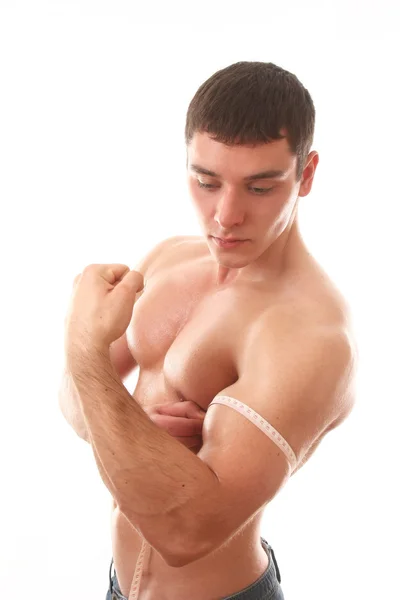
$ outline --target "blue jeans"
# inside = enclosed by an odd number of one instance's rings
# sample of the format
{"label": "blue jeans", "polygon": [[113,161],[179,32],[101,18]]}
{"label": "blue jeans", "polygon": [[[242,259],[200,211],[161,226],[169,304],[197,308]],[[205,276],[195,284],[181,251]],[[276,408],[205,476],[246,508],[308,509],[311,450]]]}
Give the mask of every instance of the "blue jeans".
{"label": "blue jeans", "polygon": [[[247,587],[228,597],[224,598],[220,600],[284,600],[284,596],[280,585],[281,579],[280,573],[273,549],[264,538],[261,538],[262,545],[269,557],[269,564],[265,572],[257,580]],[[128,600],[121,592],[116,575],[115,568],[113,578],[112,573],[113,559],[112,559],[109,572],[109,578],[110,586],[105,600]]]}

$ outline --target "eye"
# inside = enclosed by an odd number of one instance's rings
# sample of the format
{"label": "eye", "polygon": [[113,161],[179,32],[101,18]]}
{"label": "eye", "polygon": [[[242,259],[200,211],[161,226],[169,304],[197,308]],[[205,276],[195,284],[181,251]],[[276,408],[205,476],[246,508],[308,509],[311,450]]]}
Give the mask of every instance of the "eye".
{"label": "eye", "polygon": [[203,183],[199,180],[197,180],[198,186],[201,188],[206,189],[210,189],[218,187],[216,186],[211,184],[207,184]]}
{"label": "eye", "polygon": [[260,188],[252,187],[254,188],[250,188],[258,195],[261,195],[266,194],[272,191],[274,189],[272,188]]}
{"label": "eye", "polygon": [[[272,191],[273,191],[274,188],[268,188],[250,187],[249,190],[254,192],[257,195],[263,195],[267,194]],[[204,183],[202,182],[198,179],[196,179],[197,183],[200,188],[210,190],[214,189],[218,189],[218,185]]]}

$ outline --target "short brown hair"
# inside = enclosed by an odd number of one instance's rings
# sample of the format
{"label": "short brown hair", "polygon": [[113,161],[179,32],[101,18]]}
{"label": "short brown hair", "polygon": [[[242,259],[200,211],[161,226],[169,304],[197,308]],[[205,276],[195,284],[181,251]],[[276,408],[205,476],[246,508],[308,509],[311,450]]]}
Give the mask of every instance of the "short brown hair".
{"label": "short brown hair", "polygon": [[291,152],[297,155],[296,180],[300,180],[313,141],[315,121],[315,108],[310,94],[295,75],[272,63],[241,61],[216,72],[200,86],[190,103],[186,116],[185,141],[189,145],[195,133],[208,133],[214,140],[230,145],[240,144],[255,145],[281,139],[280,131],[285,128]]}

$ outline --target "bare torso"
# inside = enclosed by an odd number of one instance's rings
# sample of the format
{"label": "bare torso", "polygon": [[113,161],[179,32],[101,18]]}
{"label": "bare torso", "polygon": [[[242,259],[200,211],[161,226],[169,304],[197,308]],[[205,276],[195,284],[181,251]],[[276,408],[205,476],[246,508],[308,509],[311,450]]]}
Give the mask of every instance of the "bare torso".
{"label": "bare torso", "polygon": [[[206,411],[213,398],[222,390],[236,381],[238,358],[250,327],[263,314],[278,304],[287,303],[311,318],[344,327],[348,327],[348,316],[343,298],[315,260],[306,252],[284,275],[268,282],[216,284],[216,265],[203,238],[189,237],[175,244],[158,258],[145,280],[145,289],[136,302],[131,323],[127,335],[131,351],[140,369],[138,381],[133,396],[147,413],[154,405],[166,402],[187,400]],[[150,563],[142,576],[140,598],[145,600],[203,600],[207,597],[224,597],[236,593],[256,580],[268,567],[268,558],[260,543],[260,527],[263,511],[259,511],[230,542],[214,553],[183,567],[175,568],[168,566],[156,552],[152,551]],[[142,538],[113,503],[111,523],[114,564],[122,593],[128,596],[142,542]],[[329,430],[341,421],[343,415],[339,413]],[[199,452],[201,445],[191,451]]]}

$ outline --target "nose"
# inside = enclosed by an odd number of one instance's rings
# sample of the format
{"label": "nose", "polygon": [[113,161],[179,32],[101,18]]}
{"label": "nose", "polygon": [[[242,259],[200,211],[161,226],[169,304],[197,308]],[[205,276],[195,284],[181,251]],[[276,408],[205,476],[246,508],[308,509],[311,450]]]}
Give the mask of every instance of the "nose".
{"label": "nose", "polygon": [[241,200],[231,192],[226,192],[220,196],[215,212],[214,219],[219,225],[221,229],[229,231],[234,227],[242,224],[244,220],[244,210]]}

